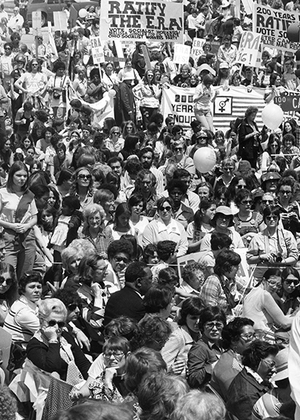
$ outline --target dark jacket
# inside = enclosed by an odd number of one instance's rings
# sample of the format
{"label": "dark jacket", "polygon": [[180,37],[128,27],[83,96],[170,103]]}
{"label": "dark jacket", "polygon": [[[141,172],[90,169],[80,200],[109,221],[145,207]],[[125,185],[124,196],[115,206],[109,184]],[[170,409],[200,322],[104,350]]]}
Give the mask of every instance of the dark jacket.
{"label": "dark jacket", "polygon": [[262,383],[261,384],[244,368],[233,380],[228,390],[227,399],[228,400],[227,407],[228,411],[235,416],[240,420],[251,420],[252,409],[257,400],[263,395],[271,389],[269,387]]}
{"label": "dark jacket", "polygon": [[[29,342],[27,346],[27,357],[34,365],[43,370],[50,373],[57,372],[62,380],[66,379],[68,364],[60,357],[60,347],[59,343],[49,343],[48,346],[34,337]],[[88,371],[91,364],[88,360],[79,346],[75,343],[74,339],[70,333],[64,331],[62,335],[71,345],[71,349],[74,356],[74,361],[85,380],[88,378]]]}
{"label": "dark jacket", "polygon": [[107,303],[105,311],[104,320],[104,325],[107,325],[111,320],[123,315],[138,321],[143,318],[145,314],[145,310],[142,297],[132,288],[125,284],[124,288],[117,292],[112,294]]}
{"label": "dark jacket", "polygon": [[[255,137],[245,138],[248,134],[253,133],[252,127],[246,122],[245,118],[240,125],[238,129],[239,151],[239,155],[242,159],[246,160],[253,159],[257,159],[258,155],[262,153],[262,148],[260,143],[261,137],[259,136],[256,142]],[[259,130],[255,122],[253,122],[256,131],[260,131]]]}

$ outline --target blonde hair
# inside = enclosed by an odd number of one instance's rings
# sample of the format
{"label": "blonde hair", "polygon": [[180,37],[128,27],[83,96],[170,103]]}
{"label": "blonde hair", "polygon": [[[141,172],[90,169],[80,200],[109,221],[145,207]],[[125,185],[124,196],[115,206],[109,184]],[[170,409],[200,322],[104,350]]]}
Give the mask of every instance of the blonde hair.
{"label": "blonde hair", "polygon": [[53,313],[58,315],[62,315],[65,321],[67,317],[67,311],[66,307],[62,301],[58,299],[54,298],[47,298],[49,299],[42,300],[39,304],[39,317],[42,321],[50,317]]}

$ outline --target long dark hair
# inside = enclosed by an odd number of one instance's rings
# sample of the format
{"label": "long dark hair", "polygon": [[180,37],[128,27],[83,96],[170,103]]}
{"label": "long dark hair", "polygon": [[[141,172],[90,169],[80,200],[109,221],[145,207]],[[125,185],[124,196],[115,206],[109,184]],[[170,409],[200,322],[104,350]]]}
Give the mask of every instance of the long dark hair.
{"label": "long dark hair", "polygon": [[9,171],[7,183],[6,187],[9,192],[13,192],[13,185],[14,187],[13,177],[16,172],[23,170],[25,171],[27,175],[27,179],[23,187],[22,186],[22,191],[26,191],[28,187],[29,173],[27,167],[24,163],[20,161],[16,161],[11,167]]}

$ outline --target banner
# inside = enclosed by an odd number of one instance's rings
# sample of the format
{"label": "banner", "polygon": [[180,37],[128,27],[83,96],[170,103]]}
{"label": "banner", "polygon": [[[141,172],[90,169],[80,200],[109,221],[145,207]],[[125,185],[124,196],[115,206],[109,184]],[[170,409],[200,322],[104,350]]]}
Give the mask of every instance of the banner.
{"label": "banner", "polygon": [[256,67],[260,67],[260,62],[258,61],[259,55],[259,50],[261,42],[261,35],[253,32],[248,31],[244,31],[241,38],[239,46],[238,53],[236,61],[246,66]]}
{"label": "banner", "polygon": [[289,92],[284,92],[280,93],[280,96],[275,96],[274,99],[274,103],[280,106],[284,112],[295,111],[300,111],[300,92],[296,92],[288,91]]}
{"label": "banner", "polygon": [[253,32],[255,32],[262,35],[262,42],[263,46],[270,46],[285,51],[297,51],[299,48],[299,43],[293,43],[288,40],[287,35],[287,29],[290,24],[299,22],[300,18],[300,14],[295,12],[289,12],[281,10],[276,10],[266,6],[261,6],[254,2],[253,5]]}
{"label": "banner", "polygon": [[165,2],[165,0],[149,0],[146,2],[143,0],[134,0],[130,1],[124,0],[107,0],[102,2],[101,6],[100,21],[100,34],[101,40],[124,39],[138,41],[148,40],[155,42],[172,42],[183,43],[183,33],[184,29],[183,16],[183,3],[171,2]]}
{"label": "banner", "polygon": [[[219,89],[220,93],[217,97],[212,107],[212,113],[214,121],[214,126],[215,130],[227,131],[230,126],[230,122],[238,118],[244,118],[246,109],[250,106],[254,106],[259,109],[256,120],[256,122],[261,129],[263,125],[261,117],[261,112],[265,106],[264,97],[265,89],[253,88],[251,92],[247,92],[247,87],[242,86],[236,87],[230,86],[229,90],[225,91],[220,87],[214,87],[214,89]],[[193,96],[195,92],[195,88],[182,88],[174,86],[167,88],[163,88],[161,108],[163,116],[165,117],[174,115],[176,124],[182,125],[185,129],[190,127],[191,121],[195,119],[194,110]]]}

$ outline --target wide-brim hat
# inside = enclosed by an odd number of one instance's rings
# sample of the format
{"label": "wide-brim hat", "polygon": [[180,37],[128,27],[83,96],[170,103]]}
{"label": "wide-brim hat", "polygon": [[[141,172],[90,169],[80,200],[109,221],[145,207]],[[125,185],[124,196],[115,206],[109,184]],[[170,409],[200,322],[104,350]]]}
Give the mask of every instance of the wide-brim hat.
{"label": "wide-brim hat", "polygon": [[216,225],[216,221],[217,217],[221,214],[226,216],[230,216],[231,218],[231,219],[228,226],[229,227],[234,225],[233,220],[233,213],[230,207],[226,206],[220,206],[216,208],[216,212],[213,218],[210,223],[214,228]]}
{"label": "wide-brim hat", "polygon": [[278,181],[281,177],[281,175],[277,172],[266,172],[268,173],[264,173],[261,178],[261,182],[263,183],[270,180],[276,180]]}
{"label": "wide-brim hat", "polygon": [[289,377],[288,370],[288,362],[289,348],[287,347],[280,351],[279,351],[275,358],[276,368],[277,373],[272,376],[272,382],[280,381]]}

